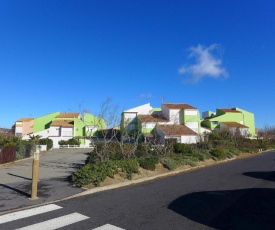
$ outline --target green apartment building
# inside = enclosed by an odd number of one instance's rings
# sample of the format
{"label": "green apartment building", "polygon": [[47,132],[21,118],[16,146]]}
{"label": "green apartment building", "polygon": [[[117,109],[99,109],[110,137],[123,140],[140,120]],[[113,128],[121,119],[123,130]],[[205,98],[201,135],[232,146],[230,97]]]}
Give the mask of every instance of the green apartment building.
{"label": "green apartment building", "polygon": [[201,122],[202,127],[206,127],[210,129],[210,130],[214,130],[217,131],[227,127],[229,129],[233,128],[242,130],[242,134],[244,135],[251,136],[255,136],[255,125],[254,114],[245,110],[236,107],[234,108],[224,108],[216,109],[216,113],[209,111],[203,113],[203,118]]}

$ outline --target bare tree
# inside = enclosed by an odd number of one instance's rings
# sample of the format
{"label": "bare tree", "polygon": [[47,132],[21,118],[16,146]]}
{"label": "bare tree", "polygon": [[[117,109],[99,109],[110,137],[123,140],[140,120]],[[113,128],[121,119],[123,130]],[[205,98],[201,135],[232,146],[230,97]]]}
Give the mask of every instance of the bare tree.
{"label": "bare tree", "polygon": [[263,128],[258,131],[258,135],[260,138],[269,139],[275,139],[275,126],[265,125],[264,128]]}
{"label": "bare tree", "polygon": [[111,98],[107,98],[101,105],[99,113],[95,117],[93,123],[97,128],[97,130],[95,134],[95,136],[93,132],[86,132],[86,138],[88,138],[91,142],[94,147],[94,152],[100,160],[100,162],[103,162],[109,160],[109,156],[111,148],[112,143],[117,141],[118,140],[118,136],[119,130],[116,128],[119,124],[120,118],[119,120],[118,108],[120,108],[116,105],[113,105],[112,102]]}
{"label": "bare tree", "polygon": [[120,149],[124,158],[136,158],[135,153],[137,149],[138,145],[143,141],[141,139],[143,135],[142,130],[142,124],[140,124],[138,116],[133,121],[129,119],[122,121],[124,125],[122,126],[126,127],[121,130],[121,136],[119,142]]}

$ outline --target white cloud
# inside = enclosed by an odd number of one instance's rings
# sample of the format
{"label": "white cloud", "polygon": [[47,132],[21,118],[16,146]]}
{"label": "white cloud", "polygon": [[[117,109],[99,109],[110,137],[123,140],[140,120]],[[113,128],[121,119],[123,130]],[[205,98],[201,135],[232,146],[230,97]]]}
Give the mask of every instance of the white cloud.
{"label": "white cloud", "polygon": [[142,93],[144,94],[141,94],[137,97],[140,98],[154,98],[154,96],[150,93],[146,93],[148,94]]}
{"label": "white cloud", "polygon": [[179,69],[179,73],[187,76],[187,80],[191,81],[192,82],[197,82],[204,77],[208,77],[215,78],[225,77],[225,79],[228,75],[228,74],[225,68],[222,67],[222,62],[221,58],[213,54],[217,51],[220,52],[220,47],[216,44],[214,44],[208,47],[205,47],[199,44],[197,47],[192,47],[189,49],[191,53],[188,57],[189,59],[191,58],[195,60],[195,63],[190,65],[186,65],[182,67]]}

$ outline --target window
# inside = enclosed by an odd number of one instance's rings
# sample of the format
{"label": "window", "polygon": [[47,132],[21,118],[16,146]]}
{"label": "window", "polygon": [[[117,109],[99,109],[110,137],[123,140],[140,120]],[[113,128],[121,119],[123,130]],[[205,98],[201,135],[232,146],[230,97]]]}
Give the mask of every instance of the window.
{"label": "window", "polygon": [[215,124],[219,124],[219,121],[213,121],[210,123]]}

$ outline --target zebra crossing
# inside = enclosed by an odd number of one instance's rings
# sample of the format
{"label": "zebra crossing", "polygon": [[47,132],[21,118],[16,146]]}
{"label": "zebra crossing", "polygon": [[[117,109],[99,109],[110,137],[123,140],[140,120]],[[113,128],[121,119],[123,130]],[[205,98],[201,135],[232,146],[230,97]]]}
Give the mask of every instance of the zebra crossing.
{"label": "zebra crossing", "polygon": [[[81,214],[76,212],[69,214],[58,217],[37,223],[26,226],[21,226],[23,227],[16,228],[16,230],[52,230],[61,228],[89,219],[90,217]],[[3,224],[4,225],[8,223],[12,223],[13,221],[17,221],[22,219],[31,218],[31,217],[47,213],[53,211],[57,210],[62,209],[62,207],[54,204],[48,204],[50,205],[46,205],[16,212],[7,214],[0,216],[0,229],[4,228]],[[92,229],[87,228],[87,229],[92,230],[124,230],[121,228],[117,227],[110,224],[105,224],[105,225]]]}

